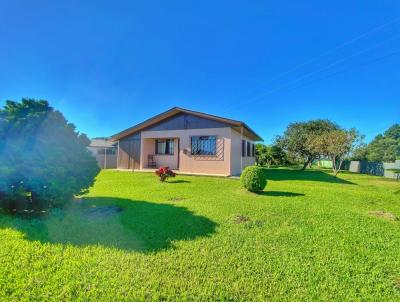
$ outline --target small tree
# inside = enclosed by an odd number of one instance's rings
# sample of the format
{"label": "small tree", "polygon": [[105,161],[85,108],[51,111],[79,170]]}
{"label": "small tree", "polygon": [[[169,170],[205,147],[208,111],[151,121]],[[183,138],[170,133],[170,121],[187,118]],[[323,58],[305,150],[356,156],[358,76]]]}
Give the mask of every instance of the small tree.
{"label": "small tree", "polygon": [[317,120],[313,120],[306,122],[298,122],[289,124],[283,135],[276,138],[276,144],[284,150],[293,155],[304,159],[303,170],[321,155],[320,150],[313,145],[317,140],[322,134],[340,129],[338,125],[328,120],[323,120],[319,119]]}
{"label": "small tree", "polygon": [[272,163],[272,156],[271,147],[260,143],[256,145],[256,163],[257,165],[270,167]]}
{"label": "small tree", "polygon": [[279,146],[275,145],[269,146],[262,144],[257,144],[256,147],[256,161],[257,165],[270,167],[272,165],[282,165],[286,164],[287,160],[286,153]]}
{"label": "small tree", "polygon": [[350,152],[353,148],[356,141],[358,135],[354,129],[349,130],[336,130],[324,133],[319,136],[314,138],[312,145],[315,151],[328,157],[332,162],[332,169],[335,177],[336,177],[341,168],[343,162],[345,158]]}

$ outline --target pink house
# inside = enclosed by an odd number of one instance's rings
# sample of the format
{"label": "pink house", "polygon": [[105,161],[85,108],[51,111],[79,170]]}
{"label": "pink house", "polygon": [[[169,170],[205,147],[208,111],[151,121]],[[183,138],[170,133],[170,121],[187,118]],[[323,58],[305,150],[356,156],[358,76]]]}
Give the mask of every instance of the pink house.
{"label": "pink house", "polygon": [[112,136],[111,140],[117,142],[117,168],[143,171],[152,170],[161,166],[168,166],[179,173],[189,174],[229,176],[234,175],[239,175],[246,166],[255,165],[255,142],[262,141],[262,138],[243,122],[181,108],[175,107],[171,109]]}

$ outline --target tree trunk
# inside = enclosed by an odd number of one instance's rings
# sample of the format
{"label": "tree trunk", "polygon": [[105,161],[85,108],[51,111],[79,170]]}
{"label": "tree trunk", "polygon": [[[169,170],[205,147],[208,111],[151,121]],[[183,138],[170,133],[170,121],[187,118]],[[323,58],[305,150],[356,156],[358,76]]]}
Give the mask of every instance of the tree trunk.
{"label": "tree trunk", "polygon": [[343,159],[340,159],[339,164],[339,165],[336,170],[335,173],[335,177],[336,177],[340,170],[343,162]]}
{"label": "tree trunk", "polygon": [[332,165],[332,169],[334,176],[335,178],[337,174],[336,165],[336,159],[335,157],[331,157]]}
{"label": "tree trunk", "polygon": [[332,156],[331,158],[332,164],[332,168],[334,175],[334,177],[337,177],[337,175],[339,172],[341,168],[343,161],[343,159],[339,159],[339,163],[337,167],[337,165],[336,156]]}
{"label": "tree trunk", "polygon": [[303,166],[301,170],[304,171],[313,160],[313,159],[314,158],[311,157],[307,158],[307,159]]}

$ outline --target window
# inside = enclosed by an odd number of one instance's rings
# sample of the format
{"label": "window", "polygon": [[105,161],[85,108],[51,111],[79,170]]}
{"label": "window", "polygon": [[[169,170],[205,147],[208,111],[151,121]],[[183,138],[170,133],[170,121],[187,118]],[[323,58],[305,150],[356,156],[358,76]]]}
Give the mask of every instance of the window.
{"label": "window", "polygon": [[245,152],[246,152],[245,148],[246,142],[245,140],[242,140],[242,157],[245,157],[246,156]]}
{"label": "window", "polygon": [[102,148],[100,149],[98,149],[97,152],[98,155],[105,155],[103,154],[110,155],[115,155],[116,153],[116,149],[114,148],[105,148],[107,149]]}
{"label": "window", "polygon": [[191,137],[191,154],[194,155],[216,155],[216,136],[195,136]]}
{"label": "window", "polygon": [[174,140],[172,139],[156,139],[155,142],[155,154],[158,155],[173,155],[174,153]]}
{"label": "window", "polygon": [[247,156],[250,157],[251,155],[251,151],[250,148],[251,150],[251,146],[250,142],[247,142]]}
{"label": "window", "polygon": [[252,144],[252,157],[255,157],[255,144]]}

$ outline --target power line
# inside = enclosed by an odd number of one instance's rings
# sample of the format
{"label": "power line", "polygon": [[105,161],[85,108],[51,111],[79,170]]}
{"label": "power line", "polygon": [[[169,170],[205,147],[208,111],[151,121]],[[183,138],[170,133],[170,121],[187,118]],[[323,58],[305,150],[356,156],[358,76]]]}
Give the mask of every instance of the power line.
{"label": "power line", "polygon": [[[350,70],[352,68],[346,68],[346,69],[332,73],[324,77],[314,80],[309,81],[303,84],[298,86],[291,89],[289,90],[291,91],[304,87],[310,84],[324,80],[346,72]],[[359,66],[367,66],[383,60],[398,54],[400,54],[400,49],[395,51],[387,54],[367,61],[360,64],[357,65]]]}
{"label": "power line", "polygon": [[400,35],[396,35],[391,37],[373,45],[372,46],[362,50],[340,59],[335,61],[327,66],[305,74],[295,79],[261,94],[250,99],[235,106],[228,107],[227,110],[235,108],[238,106],[243,106],[258,100],[272,93],[288,86],[294,83],[296,83],[304,79],[321,72],[329,69],[351,58],[355,57],[359,55],[367,52],[382,45],[383,44],[391,40],[398,39]]}
{"label": "power line", "polygon": [[[280,73],[269,80],[268,83],[269,83],[283,76],[291,73],[296,70],[313,62],[320,58],[332,53],[339,49],[340,49],[357,41],[392,24],[396,23],[400,21],[400,17],[395,17],[397,18],[392,19],[385,23],[375,27],[353,38],[330,49],[304,62],[295,66],[292,68],[284,72]],[[265,85],[261,85],[259,86],[263,86]]]}

